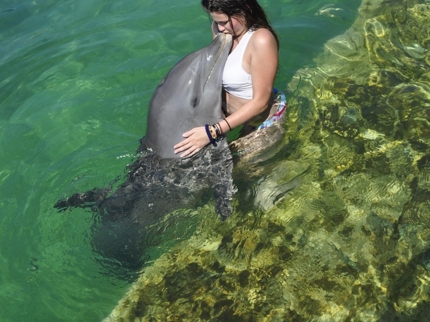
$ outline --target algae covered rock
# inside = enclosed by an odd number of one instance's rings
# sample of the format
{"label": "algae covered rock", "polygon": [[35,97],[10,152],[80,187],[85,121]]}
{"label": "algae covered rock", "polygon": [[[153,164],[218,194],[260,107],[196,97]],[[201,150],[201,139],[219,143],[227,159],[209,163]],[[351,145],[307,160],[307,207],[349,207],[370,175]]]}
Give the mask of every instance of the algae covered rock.
{"label": "algae covered rock", "polygon": [[317,67],[299,70],[287,88],[295,94],[290,96],[285,135],[270,161],[260,160],[252,174],[257,180],[249,198],[256,207],[244,210],[222,223],[213,218],[203,219],[192,236],[148,267],[106,320],[113,321],[425,321],[430,313],[430,76],[430,5],[427,1],[410,0],[400,1],[364,0],[360,8],[358,17],[351,29],[327,42],[323,53],[316,59]]}

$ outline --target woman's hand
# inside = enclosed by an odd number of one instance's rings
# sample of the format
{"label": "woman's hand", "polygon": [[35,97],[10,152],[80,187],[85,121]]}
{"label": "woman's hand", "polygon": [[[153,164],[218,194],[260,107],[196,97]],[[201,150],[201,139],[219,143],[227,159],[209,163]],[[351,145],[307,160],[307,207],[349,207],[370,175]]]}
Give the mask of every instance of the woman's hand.
{"label": "woman's hand", "polygon": [[184,140],[174,146],[174,153],[176,154],[182,152],[181,157],[189,157],[193,155],[199,151],[210,142],[204,126],[198,127],[191,129],[193,130],[188,131],[183,134]]}

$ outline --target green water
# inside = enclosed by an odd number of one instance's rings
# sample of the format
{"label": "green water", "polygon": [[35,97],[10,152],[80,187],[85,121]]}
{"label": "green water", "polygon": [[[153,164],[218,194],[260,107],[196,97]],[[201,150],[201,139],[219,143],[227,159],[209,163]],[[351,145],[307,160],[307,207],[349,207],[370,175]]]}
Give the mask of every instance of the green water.
{"label": "green water", "polygon": [[[209,20],[196,0],[132,0],[124,1],[102,0],[48,0],[20,1],[2,0],[0,7],[0,283],[0,321],[98,321],[108,314],[129,287],[128,283],[103,274],[90,245],[89,229],[92,223],[92,213],[77,209],[69,213],[58,213],[52,206],[58,199],[75,192],[107,185],[113,179],[124,174],[124,168],[132,159],[140,137],[144,136],[148,102],[158,82],[181,57],[208,44],[210,40]],[[316,12],[328,2],[321,1],[273,1],[261,1],[281,41],[280,66],[276,82],[277,88],[284,89],[298,69],[315,64],[313,60],[327,40],[345,31],[355,19],[355,13],[360,1],[336,1],[348,13],[341,17],[315,16]]]}

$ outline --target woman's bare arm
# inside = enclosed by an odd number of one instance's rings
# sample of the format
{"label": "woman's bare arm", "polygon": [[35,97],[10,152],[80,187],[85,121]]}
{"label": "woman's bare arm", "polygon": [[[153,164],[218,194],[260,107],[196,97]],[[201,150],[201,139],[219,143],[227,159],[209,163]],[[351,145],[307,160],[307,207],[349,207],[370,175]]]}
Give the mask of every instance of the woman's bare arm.
{"label": "woman's bare arm", "polygon": [[[246,122],[265,111],[269,103],[273,89],[273,85],[278,65],[278,50],[276,41],[272,33],[266,29],[258,29],[252,37],[249,44],[250,54],[249,61],[244,64],[244,68],[250,72],[252,78],[253,98],[244,104],[232,114],[226,118],[232,129]],[[223,132],[227,132],[229,129],[226,122],[221,122]]]}
{"label": "woman's bare arm", "polygon": [[[230,127],[234,128],[248,121],[257,115],[265,111],[268,106],[272,91],[278,64],[278,50],[276,41],[272,33],[266,29],[258,29],[252,37],[249,45],[250,53],[248,61],[244,64],[245,70],[248,70],[252,78],[253,98],[242,105],[232,114],[227,117],[227,122],[223,121],[219,122],[223,133],[229,132]],[[184,140],[174,146],[175,153],[182,153],[181,157],[191,156],[196,153],[202,148],[209,143],[209,141],[204,126],[195,128],[183,134]]]}

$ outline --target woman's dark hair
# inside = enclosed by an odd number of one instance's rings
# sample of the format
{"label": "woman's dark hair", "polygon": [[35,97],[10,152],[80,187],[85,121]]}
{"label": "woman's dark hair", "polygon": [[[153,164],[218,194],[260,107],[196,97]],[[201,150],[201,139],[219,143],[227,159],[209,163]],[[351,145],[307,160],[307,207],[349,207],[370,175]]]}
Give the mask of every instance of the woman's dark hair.
{"label": "woman's dark hair", "polygon": [[234,16],[239,17],[244,17],[246,22],[247,29],[252,29],[265,28],[271,31],[275,38],[279,49],[279,41],[276,33],[270,25],[268,21],[267,17],[263,9],[256,0],[201,0],[201,3],[205,11],[209,13],[212,12],[220,12],[226,14],[230,18]]}

